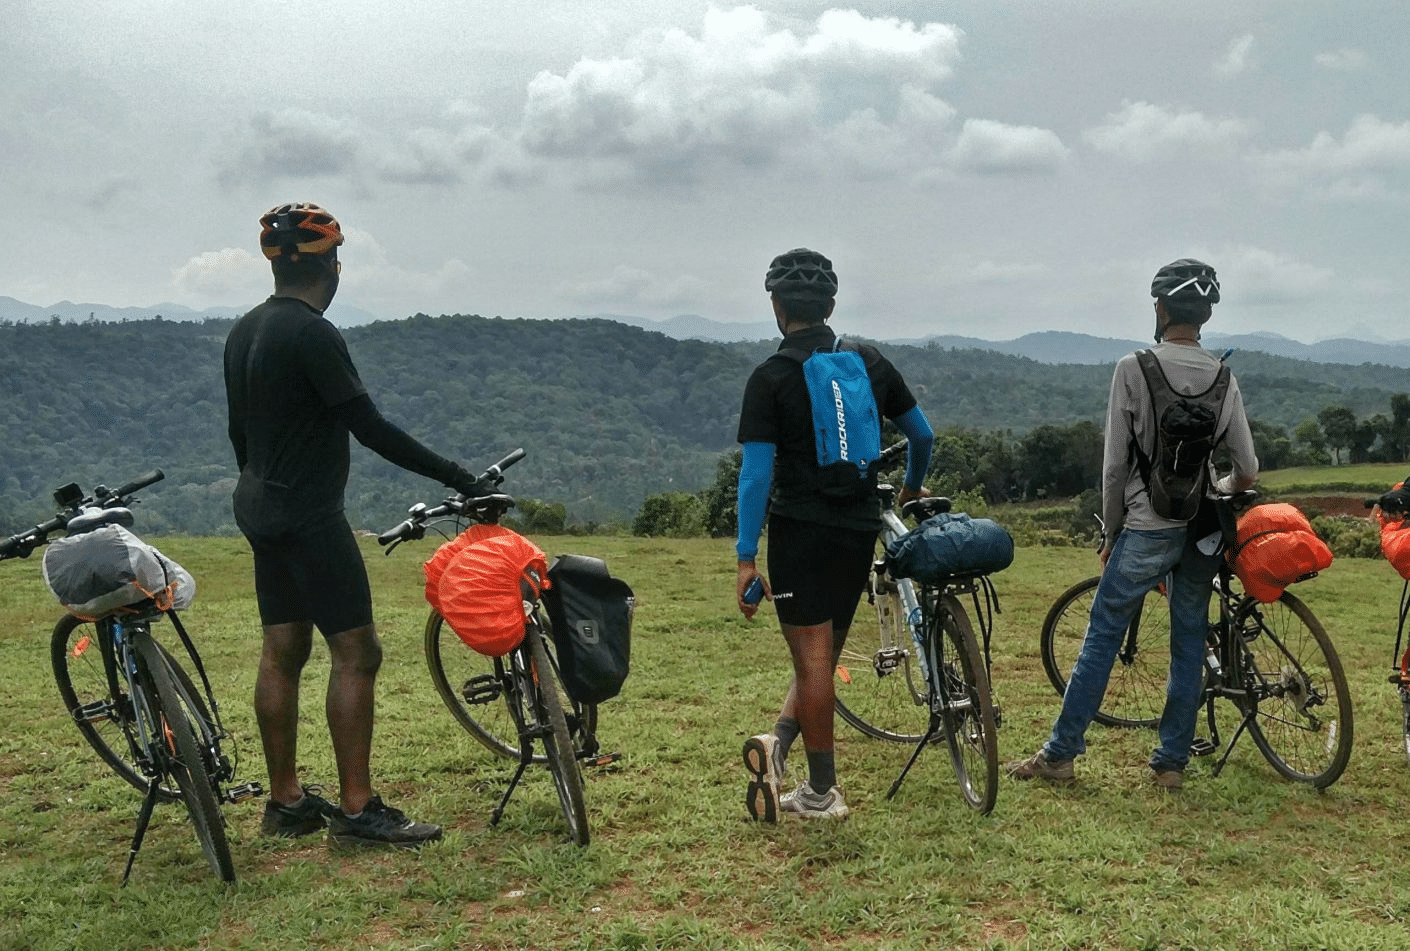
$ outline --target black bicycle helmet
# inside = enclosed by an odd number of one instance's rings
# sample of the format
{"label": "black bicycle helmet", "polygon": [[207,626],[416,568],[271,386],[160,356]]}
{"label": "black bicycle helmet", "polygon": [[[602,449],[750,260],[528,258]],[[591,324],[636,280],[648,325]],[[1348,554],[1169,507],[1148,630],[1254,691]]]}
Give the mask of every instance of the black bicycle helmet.
{"label": "black bicycle helmet", "polygon": [[798,248],[779,255],[772,260],[763,285],[766,291],[781,297],[804,300],[829,300],[834,298],[837,292],[837,277],[828,258],[819,253],[806,248]]}
{"label": "black bicycle helmet", "polygon": [[316,255],[324,254],[345,241],[337,220],[322,207],[309,203],[287,203],[272,208],[260,218],[261,227],[260,244],[265,257],[272,260],[284,254],[301,253]]}
{"label": "black bicycle helmet", "polygon": [[1220,286],[1214,268],[1196,259],[1184,258],[1175,261],[1159,269],[1152,282],[1151,296],[1157,298],[1163,297],[1177,301],[1216,303],[1220,300]]}

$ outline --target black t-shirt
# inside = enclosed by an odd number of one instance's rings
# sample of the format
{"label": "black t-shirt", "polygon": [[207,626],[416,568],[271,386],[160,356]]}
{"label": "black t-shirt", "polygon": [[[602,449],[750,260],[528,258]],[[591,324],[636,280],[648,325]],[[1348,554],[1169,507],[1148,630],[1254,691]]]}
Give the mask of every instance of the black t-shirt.
{"label": "black t-shirt", "polygon": [[349,431],[332,408],[366,394],[340,332],[310,305],[293,298],[271,297],[238,320],[227,339],[224,358],[230,436],[241,471],[234,498],[236,522],[245,533],[270,535],[296,531],[342,511],[349,466]]}
{"label": "black t-shirt", "polygon": [[[880,529],[880,506],[874,497],[846,504],[831,503],[819,495],[816,446],[812,428],[811,404],[801,364],[791,359],[769,358],[755,368],[746,386],[738,430],[738,442],[768,442],[777,446],[771,498],[771,513],[831,526],[873,530]],[[884,417],[892,420],[910,411],[917,402],[897,369],[872,346],[859,346],[878,408]],[[810,352],[833,347],[837,335],[824,323],[787,335],[778,348]]]}

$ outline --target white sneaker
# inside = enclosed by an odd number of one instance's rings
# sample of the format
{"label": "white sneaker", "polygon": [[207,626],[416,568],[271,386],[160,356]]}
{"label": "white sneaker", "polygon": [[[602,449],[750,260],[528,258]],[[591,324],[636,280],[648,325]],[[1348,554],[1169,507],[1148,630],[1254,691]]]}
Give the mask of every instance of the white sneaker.
{"label": "white sneaker", "polygon": [[752,777],[746,792],[746,805],[752,818],[757,821],[776,822],[779,799],[779,792],[785,768],[782,752],[782,745],[773,734],[762,734],[749,738],[744,745],[743,754],[744,763]]}
{"label": "white sneaker", "polygon": [[849,810],[845,803],[840,787],[833,785],[825,795],[815,792],[809,782],[803,781],[794,790],[783,795],[779,803],[780,812],[795,814],[807,818],[828,818],[841,819],[847,817]]}

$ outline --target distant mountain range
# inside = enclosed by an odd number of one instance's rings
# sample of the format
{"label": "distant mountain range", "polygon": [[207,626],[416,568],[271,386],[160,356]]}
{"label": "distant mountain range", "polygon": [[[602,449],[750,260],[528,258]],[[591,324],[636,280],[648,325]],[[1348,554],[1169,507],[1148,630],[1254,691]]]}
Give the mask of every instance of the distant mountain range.
{"label": "distant mountain range", "polygon": [[[889,339],[882,342],[915,346],[936,346],[954,349],[977,349],[1023,357],[1045,364],[1108,364],[1150,341],[1105,338],[1065,331],[1044,331],[1001,342],[951,334]],[[1359,365],[1368,364],[1410,368],[1410,341],[1379,342],[1337,337],[1310,345],[1272,333],[1231,335],[1208,332],[1203,339],[1207,350],[1240,349],[1319,363]],[[65,321],[95,320],[113,322],[157,317],[179,321],[234,318],[245,312],[249,307],[214,307],[198,310],[170,303],[141,307],[121,307],[64,301],[44,307],[0,295],[0,320],[30,323],[47,321],[56,316]],[[773,322],[721,322],[695,315],[682,315],[662,321],[617,314],[584,315],[661,333],[675,339],[726,343],[774,339],[778,332]],[[335,301],[327,315],[338,326],[359,326],[385,318]]]}

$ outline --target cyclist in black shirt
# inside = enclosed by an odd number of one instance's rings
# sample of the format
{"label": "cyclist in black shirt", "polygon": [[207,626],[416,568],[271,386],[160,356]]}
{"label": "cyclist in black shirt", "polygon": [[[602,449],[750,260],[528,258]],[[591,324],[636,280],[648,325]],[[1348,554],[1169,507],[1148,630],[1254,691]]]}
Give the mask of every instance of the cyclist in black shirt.
{"label": "cyclist in black shirt", "polygon": [[[774,822],[780,811],[807,817],[845,817],[849,812],[835,778],[833,672],[872,562],[876,535],[881,527],[880,506],[876,493],[861,494],[846,502],[835,502],[822,494],[809,393],[799,361],[770,358],[755,368],[746,386],[737,436],[743,447],[738,499],[737,594],[740,611],[752,619],[758,605],[745,599],[746,590],[757,577],[774,605],[793,661],[794,677],[773,732],[749,738],[743,756],[751,777],[745,802],[754,819]],[[828,258],[804,247],[775,257],[764,281],[783,340],[778,350],[809,353],[832,348],[837,337],[826,324],[835,304],[837,277]],[[920,496],[933,442],[932,430],[899,372],[875,348],[863,345],[860,350],[878,410],[909,438],[907,471],[899,503]],[[807,754],[809,779],[781,797],[778,792],[789,747],[801,732]],[[762,577],[754,561],[768,508],[768,580]]]}
{"label": "cyclist in black shirt", "polygon": [[[264,634],[254,701],[271,783],[262,827],[267,835],[298,836],[327,828],[335,843],[413,847],[441,836],[440,826],[413,822],[374,793],[369,775],[375,684],[383,653],[373,623],[370,590],[362,557],[342,510],[349,465],[349,434],[391,462],[474,497],[491,491],[462,467],[435,454],[382,417],[367,394],[339,332],[322,315],[337,290],[341,268],[336,250],[344,241],[338,222],[319,206],[303,203],[279,205],[261,217],[261,249],[272,265],[275,294],[238,320],[227,339],[224,357],[230,436],[239,469],[233,513],[254,554],[255,583]],[[339,774],[340,809],[298,782],[296,757],[299,681],[310,654],[315,626],[325,638],[332,658],[325,709]]]}

